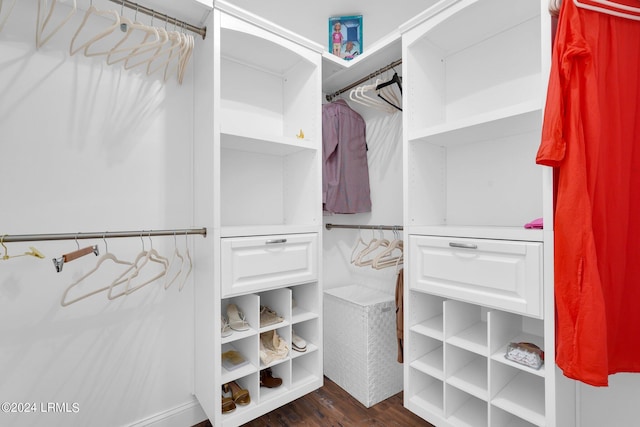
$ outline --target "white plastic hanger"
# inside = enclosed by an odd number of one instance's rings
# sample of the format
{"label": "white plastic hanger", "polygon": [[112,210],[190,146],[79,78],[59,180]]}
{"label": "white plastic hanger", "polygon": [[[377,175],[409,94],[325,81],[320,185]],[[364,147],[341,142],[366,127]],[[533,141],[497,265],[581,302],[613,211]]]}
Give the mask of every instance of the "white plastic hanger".
{"label": "white plastic hanger", "polygon": [[361,243],[363,246],[364,244],[365,250],[368,245],[362,238],[361,229],[359,229],[358,238],[355,243],[353,248],[352,251],[350,259],[350,263],[354,264],[357,259],[356,252]]}
{"label": "white plastic hanger", "polygon": [[0,32],[3,30],[4,26],[8,19],[17,1],[18,0],[14,0],[8,8],[9,9],[5,8],[5,14],[3,18],[1,15],[3,3],[3,0],[0,0]]}
{"label": "white plastic hanger", "polygon": [[[376,269],[381,269],[398,265],[398,263],[403,263],[403,241],[397,235],[396,238],[390,243],[386,249],[381,252],[374,258],[372,263],[372,267]],[[394,256],[394,253],[400,253]]]}
{"label": "white plastic hanger", "polygon": [[179,59],[178,76],[178,80],[179,84],[182,84],[187,66],[192,53],[193,49],[195,45],[195,40],[192,34],[185,34],[184,37],[186,37],[186,41],[183,45],[184,48],[181,52]]}
{"label": "white plastic hanger", "polygon": [[[114,47],[107,51],[94,53],[95,55],[106,54],[107,58],[106,61],[108,65],[112,65],[118,62],[125,61],[137,55],[153,50],[167,42],[168,38],[165,30],[161,29],[164,35],[163,39],[158,28],[146,25],[139,22],[134,22],[121,15],[121,21],[126,27],[126,32],[120,41],[118,41]],[[137,39],[142,36],[142,41]]]}
{"label": "white plastic hanger", "polygon": [[[111,34],[120,26],[120,16],[117,11],[111,10],[101,11],[91,5],[87,10],[81,24],[78,28],[71,41],[70,46],[70,55],[74,55],[84,48],[85,56],[90,46]],[[76,40],[89,19],[93,15],[104,17],[111,18],[111,24],[102,31],[78,46],[75,46]]]}
{"label": "white plastic hanger", "polygon": [[[170,31],[168,35],[169,37],[169,41],[166,46],[158,48],[155,55],[150,58],[147,62],[147,75],[150,75],[164,68],[164,81],[167,81],[169,76],[178,69],[179,58],[184,40],[181,33],[174,31]],[[174,66],[170,65],[175,62]]]}
{"label": "white plastic hanger", "polygon": [[[56,27],[54,27],[48,35],[44,35],[46,27],[49,23],[54,11],[55,7],[58,2],[57,0],[52,0],[51,3],[48,14],[46,12],[47,4],[47,0],[38,0],[36,32],[36,48],[38,49],[46,44],[74,15],[77,9],[76,0],[72,0],[72,7],[68,14],[60,21]],[[40,22],[44,19],[44,22]],[[44,16],[46,14],[46,19]]]}
{"label": "white plastic hanger", "polygon": [[[592,2],[615,8],[618,10],[607,9],[609,8],[595,6],[590,4],[582,3],[577,0],[572,0],[577,7],[615,16],[633,20],[640,21],[640,8],[633,7],[610,1],[606,0],[591,0]],[[622,10],[630,12],[636,13],[639,15],[635,15],[622,12]]]}
{"label": "white plastic hanger", "polygon": [[187,280],[191,273],[193,269],[193,264],[189,249],[187,237],[187,233],[185,231],[185,249],[186,247],[185,253],[188,263],[188,268],[186,273],[180,284],[179,289],[181,291],[186,283]]}
{"label": "white plastic hanger", "polygon": [[157,46],[149,46],[133,50],[130,55],[127,56],[124,63],[124,68],[128,70],[143,65],[148,65],[159,53],[171,48],[174,42],[170,38],[170,33],[163,28],[159,27],[157,29],[159,36],[159,40]]}
{"label": "white plastic hanger", "polygon": [[111,285],[106,286],[92,291],[74,299],[67,301],[67,296],[72,289],[77,286],[87,278],[100,269],[100,266],[106,261],[111,261],[116,264],[131,266],[131,262],[119,260],[115,255],[109,252],[107,244],[105,239],[105,252],[98,260],[94,268],[68,286],[64,292],[61,301],[61,305],[64,307],[87,298],[91,296],[109,290]]}
{"label": "white plastic hanger", "polygon": [[[169,263],[168,259],[162,256],[153,248],[151,239],[151,247],[147,252],[144,248],[144,240],[142,250],[137,256],[132,265],[124,272],[113,281],[109,287],[107,297],[111,300],[131,293],[157,280],[166,274]],[[132,286],[132,280],[138,277],[143,268],[148,265],[149,261],[159,264],[161,268],[160,272],[145,280]],[[125,290],[119,293],[114,294],[113,289],[117,286],[126,283]]]}
{"label": "white plastic hanger", "polygon": [[374,235],[366,248],[359,253],[356,260],[355,265],[360,266],[368,266],[372,265],[374,257],[376,256],[372,255],[368,259],[367,256],[373,253],[381,247],[386,248],[390,243],[383,235],[382,230],[380,230],[380,238],[376,239]]}
{"label": "white plastic hanger", "polygon": [[164,290],[168,289],[180,275],[184,264],[185,258],[179,251],[177,245],[176,236],[174,232],[174,251],[172,255],[171,259],[167,268],[169,273],[174,265],[178,265],[178,270],[172,278],[168,273],[165,275]]}

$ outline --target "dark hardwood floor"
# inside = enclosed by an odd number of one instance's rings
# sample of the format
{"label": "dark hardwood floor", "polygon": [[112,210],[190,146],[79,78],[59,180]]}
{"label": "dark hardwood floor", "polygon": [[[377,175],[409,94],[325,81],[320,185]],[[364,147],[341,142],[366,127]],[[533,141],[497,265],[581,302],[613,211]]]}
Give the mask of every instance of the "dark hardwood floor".
{"label": "dark hardwood floor", "polygon": [[[323,387],[244,425],[244,427],[296,427],[300,426],[309,427],[366,427],[370,426],[385,427],[434,427],[403,407],[402,400],[402,392],[395,395],[371,407],[367,408],[332,381],[325,377]],[[211,427],[210,421],[205,421],[193,427]]]}

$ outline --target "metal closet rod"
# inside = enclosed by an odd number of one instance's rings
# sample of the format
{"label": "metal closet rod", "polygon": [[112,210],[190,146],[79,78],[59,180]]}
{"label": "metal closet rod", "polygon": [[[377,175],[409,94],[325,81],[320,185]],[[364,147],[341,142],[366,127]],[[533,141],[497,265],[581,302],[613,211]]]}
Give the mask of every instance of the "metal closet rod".
{"label": "metal closet rod", "polygon": [[345,92],[366,82],[381,74],[398,66],[402,64],[402,59],[399,59],[386,66],[381,68],[365,77],[335,92],[326,95],[326,100],[330,102],[334,98]]}
{"label": "metal closet rod", "polygon": [[188,235],[201,235],[206,238],[207,232],[207,228],[195,228],[191,229],[152,230],[101,232],[88,232],[68,233],[48,234],[0,235],[1,243],[20,242],[63,240],[97,239],[108,238],[133,237],[177,236]]}
{"label": "metal closet rod", "polygon": [[207,28],[195,26],[186,22],[169,16],[149,8],[127,0],[108,0],[114,3],[118,4],[156,18],[160,18],[166,21],[166,22],[175,24],[177,27],[185,29],[200,35],[204,40],[206,36]]}
{"label": "metal closet rod", "polygon": [[325,226],[328,231],[334,228],[351,229],[361,229],[382,230],[403,230],[403,226],[378,225],[359,225],[337,224],[333,224],[328,223]]}

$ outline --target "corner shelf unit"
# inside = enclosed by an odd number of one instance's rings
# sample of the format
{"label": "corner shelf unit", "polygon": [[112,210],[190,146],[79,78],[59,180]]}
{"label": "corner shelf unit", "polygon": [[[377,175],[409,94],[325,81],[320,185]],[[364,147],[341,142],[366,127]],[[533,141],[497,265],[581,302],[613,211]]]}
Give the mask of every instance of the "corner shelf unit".
{"label": "corner shelf unit", "polygon": [[[554,332],[552,197],[552,173],[534,163],[540,137],[551,50],[551,24],[545,0],[441,0],[420,16],[401,26],[404,88],[404,223],[409,242],[405,266],[405,407],[437,426],[524,426],[553,427],[571,424],[571,403],[565,407],[557,402],[570,400],[553,362]],[[537,370],[509,361],[504,356],[509,342],[534,342],[549,356],[546,365]],[[523,224],[544,216],[545,230],[526,230]]]}
{"label": "corner shelf unit", "polygon": [[[208,258],[196,279],[195,394],[208,417],[215,426],[235,426],[243,424],[322,386],[322,299],[320,254],[322,217],[321,194],[321,47],[223,1],[216,1],[207,22],[208,34],[195,61],[199,71],[196,76],[194,169],[196,194],[195,219],[210,225],[211,238],[196,247],[198,256]],[[260,359],[260,334],[273,330],[287,343],[289,350],[286,356],[265,366]],[[232,381],[249,391],[251,403],[224,415],[221,407],[222,385]],[[251,326],[248,331],[235,331],[228,337],[221,337],[221,319],[230,303],[236,304]],[[239,351],[249,363],[232,370],[222,367],[222,353],[229,350]],[[260,387],[260,371],[268,367],[283,380],[282,386],[272,389]],[[260,308],[264,304],[285,319],[270,327],[260,328]],[[306,352],[292,351],[293,331],[308,342]]]}

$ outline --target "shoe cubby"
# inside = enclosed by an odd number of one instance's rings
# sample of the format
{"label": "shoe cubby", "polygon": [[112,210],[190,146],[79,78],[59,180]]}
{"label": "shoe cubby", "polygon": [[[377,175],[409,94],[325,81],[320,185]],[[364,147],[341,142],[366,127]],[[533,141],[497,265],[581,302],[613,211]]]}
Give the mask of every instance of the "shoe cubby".
{"label": "shoe cubby", "polygon": [[282,384],[277,387],[271,388],[260,386],[260,402],[262,403],[266,401],[280,396],[286,393],[289,389],[291,385],[291,378],[292,372],[290,362],[277,364],[271,367],[272,375],[273,377],[282,379]]}
{"label": "shoe cubby", "polygon": [[489,409],[489,425],[493,427],[536,427],[536,425],[528,422],[509,413],[498,408],[491,406]]}
{"label": "shoe cubby", "polygon": [[521,369],[492,360],[491,369],[491,392],[492,396],[490,400],[491,405],[530,423],[539,426],[545,426],[545,387],[544,378]]}
{"label": "shoe cubby", "polygon": [[318,318],[296,323],[292,325],[292,334],[295,333],[306,342],[306,350],[301,352],[293,349],[293,344],[291,348],[291,358],[294,359],[299,357],[303,357],[318,350],[318,345],[320,341],[320,320]]}
{"label": "shoe cubby", "polygon": [[504,364],[531,374],[543,377],[545,376],[545,367],[544,363],[538,370],[534,368],[514,362],[505,358],[507,347],[511,342],[523,342],[535,344],[541,349],[545,349],[544,340],[544,324],[543,320],[517,315],[500,311],[491,311],[489,321],[489,338],[491,359],[498,363]]}
{"label": "shoe cubby", "polygon": [[321,353],[317,348],[314,350],[308,350],[300,355],[292,358],[291,365],[292,368],[291,383],[292,388],[301,388],[317,382],[318,380],[322,379],[322,369],[318,370],[318,366],[322,367],[322,358]]}
{"label": "shoe cubby", "polygon": [[229,313],[229,306],[235,305],[242,320],[242,317],[248,324],[248,329],[243,331],[231,329],[231,334],[221,339],[221,344],[237,341],[257,334],[259,330],[259,310],[260,300],[258,296],[254,294],[248,294],[221,300],[221,309],[222,315],[230,322]]}
{"label": "shoe cubby", "polygon": [[468,426],[481,427],[488,426],[488,403],[453,386],[445,384],[445,402],[444,409],[445,415],[451,425],[458,426]]}
{"label": "shoe cubby", "polygon": [[443,306],[444,298],[417,291],[410,290],[411,308],[409,311],[408,320],[409,324],[407,325],[409,330],[417,334],[427,336],[441,341],[444,339],[443,324]]}
{"label": "shoe cubby", "polygon": [[237,351],[248,363],[232,369],[227,369],[223,363],[221,370],[221,379],[223,384],[228,383],[256,372],[258,368],[261,364],[256,351],[257,341],[256,336],[246,338],[237,340],[231,343],[223,344],[221,350],[221,355],[229,351]]}
{"label": "shoe cubby", "polygon": [[296,324],[311,319],[318,319],[322,310],[318,296],[318,292],[319,286],[317,282],[304,284],[295,286],[290,288],[292,292],[292,298],[291,302],[292,308],[292,324]]}
{"label": "shoe cubby", "polygon": [[405,403],[411,410],[426,419],[428,414],[434,414],[438,417],[443,417],[444,411],[444,383],[443,381],[414,368],[415,367],[409,365],[408,374],[412,381],[406,383],[405,396]]}
{"label": "shoe cubby", "polygon": [[488,351],[487,313],[488,309],[484,307],[453,300],[448,300],[444,302],[444,311],[445,323],[444,328],[445,342],[453,346],[468,350],[479,355],[487,357]]}
{"label": "shoe cubby", "polygon": [[466,350],[447,344],[445,349],[447,362],[445,370],[446,383],[480,399],[486,401],[488,400],[488,383],[487,358]]}
{"label": "shoe cubby", "polygon": [[[290,288],[282,288],[264,292],[258,294],[260,302],[261,315],[263,310],[267,311],[270,310],[275,313],[270,316],[276,316],[283,319],[279,322],[263,326],[261,322],[259,331],[262,333],[274,329],[281,331],[287,326],[291,324],[291,295],[292,293]],[[291,337],[287,329],[287,338]]]}
{"label": "shoe cubby", "polygon": [[444,365],[443,344],[441,340],[434,339],[411,330],[409,333],[411,335],[410,340],[411,345],[404,348],[405,352],[405,362],[414,369],[424,373],[440,380],[444,380]]}

